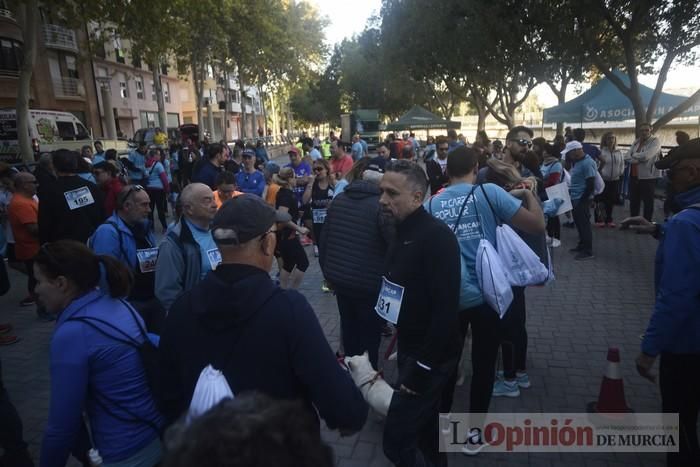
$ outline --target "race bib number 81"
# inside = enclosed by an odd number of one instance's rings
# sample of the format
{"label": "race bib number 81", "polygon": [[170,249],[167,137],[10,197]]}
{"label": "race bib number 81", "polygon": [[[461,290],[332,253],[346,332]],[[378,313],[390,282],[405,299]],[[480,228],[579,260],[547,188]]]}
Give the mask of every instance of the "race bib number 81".
{"label": "race bib number 81", "polygon": [[404,291],[404,287],[387,280],[386,277],[382,277],[382,284],[376,305],[375,306],[375,310],[380,317],[394,324],[397,324],[401,307]]}
{"label": "race bib number 81", "polygon": [[88,187],[84,187],[69,191],[64,192],[64,196],[67,202],[69,209],[72,210],[78,209],[84,207],[88,205],[94,204],[94,199]]}

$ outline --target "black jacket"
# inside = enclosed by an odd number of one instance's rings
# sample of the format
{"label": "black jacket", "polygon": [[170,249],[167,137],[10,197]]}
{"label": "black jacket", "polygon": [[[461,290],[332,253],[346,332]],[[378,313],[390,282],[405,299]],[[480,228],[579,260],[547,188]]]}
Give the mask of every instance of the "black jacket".
{"label": "black jacket", "polygon": [[247,391],[258,391],[274,398],[303,400],[310,408],[312,404],[331,429],[340,428],[355,431],[361,429],[367,417],[368,407],[347,372],[340,367],[324,335],[315,313],[304,297],[294,290],[283,290],[276,286],[265,271],[251,266],[223,264],[175,301],[170,309],[159,344],[161,378],[159,404],[170,423],[188,410],[194,389],[201,371],[209,364],[223,372],[234,394],[238,395]]}
{"label": "black jacket", "polygon": [[[461,271],[459,246],[455,235],[447,225],[432,216],[421,207],[397,225],[397,235],[388,252],[386,274],[388,280],[405,288],[397,325],[398,333],[398,352],[429,367],[434,371],[440,366],[458,360],[461,349],[458,327],[458,315]],[[404,375],[400,375],[400,382],[410,389],[420,393],[427,385],[431,372],[413,362]]]}
{"label": "black jacket", "polygon": [[426,172],[429,180],[431,195],[435,195],[439,190],[446,186],[449,180],[447,175],[443,173],[441,168],[438,162],[433,159],[426,162]]}
{"label": "black jacket", "polygon": [[379,204],[380,190],[375,183],[357,179],[330,203],[322,232],[319,248],[319,263],[325,278],[338,293],[347,294],[377,295],[380,288],[386,250],[392,235],[390,226],[383,218]]}
{"label": "black jacket", "polygon": [[[105,217],[103,211],[103,193],[96,185],[83,179],[76,175],[71,176],[60,176],[46,187],[42,187],[38,211],[38,219],[40,243],[69,239],[85,243],[103,221]],[[92,198],[92,202],[88,199],[73,200],[72,206],[65,194],[86,187]]]}

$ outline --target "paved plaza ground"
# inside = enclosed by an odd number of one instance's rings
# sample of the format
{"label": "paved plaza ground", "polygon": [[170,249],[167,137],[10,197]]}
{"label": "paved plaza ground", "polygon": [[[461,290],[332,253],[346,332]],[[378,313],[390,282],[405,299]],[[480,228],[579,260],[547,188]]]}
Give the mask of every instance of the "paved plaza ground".
{"label": "paved plaza ground", "polygon": [[[499,398],[492,401],[491,410],[497,412],[584,412],[587,403],[597,398],[602,375],[606,367],[606,353],[609,346],[620,347],[622,360],[621,367],[628,405],[638,412],[660,411],[660,396],[657,387],[637,375],[634,362],[653,303],[653,263],[656,241],[649,236],[609,229],[594,229],[594,260],[576,263],[568,251],[576,242],[575,230],[562,228],[562,246],[554,250],[556,282],[544,288],[527,289],[527,326],[529,337],[528,366],[532,387],[524,390],[519,398]],[[19,344],[0,348],[0,356],[7,388],[23,420],[26,439],[34,456],[38,456],[49,405],[48,348],[54,324],[38,322],[32,308],[19,308],[18,303],[25,295],[25,278],[12,270],[13,289],[0,300],[0,322],[11,322],[22,340]],[[460,454],[450,454],[450,465],[500,466],[505,465],[558,466],[663,466],[663,454],[498,454],[486,453],[470,459]],[[382,452],[382,424],[376,416],[371,416],[361,433],[341,439],[337,433],[324,431],[324,438],[333,446],[340,467],[389,465]],[[311,249],[306,247],[312,263],[301,289],[315,310],[332,348],[337,348],[340,332],[338,314],[334,297],[321,291],[321,274]],[[465,384],[456,390],[454,412],[466,411],[468,402],[469,372]],[[383,362],[388,381],[395,377],[395,362]],[[383,348],[389,343],[384,339]]]}

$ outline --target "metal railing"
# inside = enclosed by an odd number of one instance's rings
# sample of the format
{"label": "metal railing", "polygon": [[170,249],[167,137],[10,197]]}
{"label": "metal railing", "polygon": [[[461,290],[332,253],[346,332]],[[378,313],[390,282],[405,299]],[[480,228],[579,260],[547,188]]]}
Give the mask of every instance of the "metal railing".
{"label": "metal railing", "polygon": [[82,80],[75,78],[63,77],[61,78],[53,78],[53,83],[54,93],[56,97],[85,97],[85,89]]}
{"label": "metal railing", "polygon": [[48,25],[43,25],[42,30],[44,42],[47,47],[51,47],[65,49],[78,52],[78,47],[75,32],[62,26],[57,25],[47,24]]}

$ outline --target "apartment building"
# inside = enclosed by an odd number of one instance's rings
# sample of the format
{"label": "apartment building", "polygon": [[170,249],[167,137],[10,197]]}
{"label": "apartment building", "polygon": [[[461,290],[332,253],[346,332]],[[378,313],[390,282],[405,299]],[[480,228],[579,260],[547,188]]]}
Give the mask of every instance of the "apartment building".
{"label": "apartment building", "polygon": [[[97,91],[90,64],[82,59],[81,50],[87,36],[87,30],[70,30],[60,25],[51,15],[50,11],[41,9],[37,41],[37,56],[30,89],[30,108],[68,111],[77,116],[93,134],[98,135],[102,133],[97,106]],[[19,82],[19,72],[24,44],[20,28],[13,13],[0,1],[0,108],[15,108]]]}

